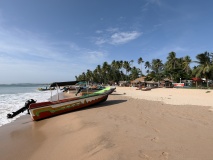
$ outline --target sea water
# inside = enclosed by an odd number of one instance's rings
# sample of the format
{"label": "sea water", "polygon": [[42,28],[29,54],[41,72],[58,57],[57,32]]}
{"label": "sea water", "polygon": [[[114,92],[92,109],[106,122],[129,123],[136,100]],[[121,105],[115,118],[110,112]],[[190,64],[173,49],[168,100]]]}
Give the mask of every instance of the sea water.
{"label": "sea water", "polygon": [[38,88],[46,88],[46,86],[45,85],[37,84],[19,84],[1,85],[0,83],[0,126],[4,125],[13,121],[19,117],[27,114],[27,111],[24,112],[18,115],[11,119],[7,119],[7,114],[16,111],[22,107],[23,107],[26,101],[30,99],[33,99],[37,101],[38,102],[42,102],[49,101],[49,100],[52,94],[53,95],[57,94],[57,90],[49,91],[39,91]]}

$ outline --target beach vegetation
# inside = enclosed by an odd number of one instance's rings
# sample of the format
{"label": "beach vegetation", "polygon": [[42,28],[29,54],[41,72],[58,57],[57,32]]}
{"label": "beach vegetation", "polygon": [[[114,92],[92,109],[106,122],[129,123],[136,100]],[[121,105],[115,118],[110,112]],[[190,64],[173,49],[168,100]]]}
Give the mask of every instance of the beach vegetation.
{"label": "beach vegetation", "polygon": [[[206,52],[202,53],[196,55],[196,59],[194,62],[189,55],[182,57],[177,57],[175,52],[173,51],[167,54],[169,55],[166,58],[166,62],[164,62],[160,59],[156,58],[151,61],[144,61],[143,57],[138,57],[137,64],[141,66],[139,68],[133,65],[133,60],[128,61],[126,60],[114,60],[110,63],[104,61],[102,65],[99,64],[93,71],[89,69],[81,74],[77,76],[75,76],[76,80],[85,80],[93,83],[108,84],[114,82],[119,83],[119,81],[124,81],[129,82],[134,80],[140,77],[145,76],[147,81],[154,81],[158,83],[164,79],[168,79],[172,81],[172,82],[181,83],[181,80],[193,80],[193,78],[197,78],[202,79],[202,82],[195,82],[197,87],[201,86],[206,87],[212,86],[213,74],[213,53]],[[144,62],[144,68],[146,71],[142,72],[143,64]],[[196,64],[192,67],[190,67],[191,63]]]}
{"label": "beach vegetation", "polygon": [[198,66],[193,70],[193,74],[197,77],[204,77],[207,83],[206,83],[208,88],[208,81],[212,76],[213,78],[213,69],[212,54],[211,54],[208,52],[203,52],[205,53],[198,54],[196,57],[197,61],[194,62],[198,63]]}

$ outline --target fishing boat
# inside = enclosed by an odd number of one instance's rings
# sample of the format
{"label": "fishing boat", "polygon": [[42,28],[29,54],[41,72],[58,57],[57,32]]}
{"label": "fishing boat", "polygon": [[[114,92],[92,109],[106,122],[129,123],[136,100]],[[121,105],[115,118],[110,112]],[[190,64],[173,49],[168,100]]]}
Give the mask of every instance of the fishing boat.
{"label": "fishing boat", "polygon": [[142,88],[141,91],[149,91],[153,88],[149,87],[145,87],[147,88]]}
{"label": "fishing boat", "polygon": [[[59,100],[59,93],[58,95],[58,99],[56,100],[46,102],[42,102],[36,103],[36,101],[32,99],[26,101],[25,106],[15,112],[12,113],[7,115],[8,118],[12,118],[18,114],[25,111],[26,110],[28,110],[28,112],[31,116],[32,120],[36,120],[35,121],[43,119],[57,115],[64,113],[65,113],[76,110],[82,108],[97,104],[103,102],[107,100],[109,94],[110,94],[117,88],[113,87],[106,87],[101,90],[87,94],[84,94],[80,96],[71,98],[63,99]],[[72,85],[79,81],[72,81],[70,82],[55,82],[50,85],[50,87],[55,87],[59,88],[59,86]],[[80,88],[77,93],[77,94],[80,92],[81,88]]]}
{"label": "fishing boat", "polygon": [[55,88],[53,87],[49,88],[47,87],[45,88],[38,88],[39,91],[46,91],[51,90],[55,90]]}

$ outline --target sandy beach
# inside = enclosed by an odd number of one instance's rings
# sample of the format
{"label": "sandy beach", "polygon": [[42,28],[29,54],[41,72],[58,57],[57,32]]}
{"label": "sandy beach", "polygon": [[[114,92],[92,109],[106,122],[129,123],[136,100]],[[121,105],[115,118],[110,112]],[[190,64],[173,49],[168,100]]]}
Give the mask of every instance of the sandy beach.
{"label": "sandy beach", "polygon": [[213,146],[213,90],[178,89],[164,88],[153,89],[150,91],[140,91],[133,87],[117,87],[116,92],[110,95],[106,102],[80,110],[39,121],[32,121],[29,115],[24,116],[9,124],[0,127],[0,159],[5,160],[38,160],[36,159],[44,160],[48,159],[55,160],[61,159],[66,160],[131,160],[165,160],[169,159],[174,160],[212,160],[213,154],[212,150]]}

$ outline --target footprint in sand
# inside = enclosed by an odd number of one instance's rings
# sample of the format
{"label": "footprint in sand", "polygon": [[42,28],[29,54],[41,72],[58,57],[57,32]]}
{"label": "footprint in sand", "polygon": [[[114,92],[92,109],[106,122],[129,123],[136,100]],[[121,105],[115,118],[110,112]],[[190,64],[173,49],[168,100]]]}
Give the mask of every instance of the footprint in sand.
{"label": "footprint in sand", "polygon": [[160,130],[156,129],[157,128],[152,128],[155,132],[160,133]]}
{"label": "footprint in sand", "polygon": [[151,141],[158,142],[159,140],[159,138],[157,137],[155,137],[151,139]]}
{"label": "footprint in sand", "polygon": [[166,152],[162,152],[162,154],[160,156],[160,160],[167,160],[169,155],[170,154]]}
{"label": "footprint in sand", "polygon": [[213,107],[212,107],[208,110],[211,112],[213,112]]}
{"label": "footprint in sand", "polygon": [[152,158],[146,154],[142,152],[144,151],[140,150],[139,151],[139,156],[138,154],[139,157],[144,159],[145,160],[151,160]]}

